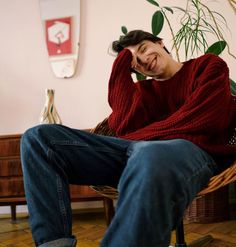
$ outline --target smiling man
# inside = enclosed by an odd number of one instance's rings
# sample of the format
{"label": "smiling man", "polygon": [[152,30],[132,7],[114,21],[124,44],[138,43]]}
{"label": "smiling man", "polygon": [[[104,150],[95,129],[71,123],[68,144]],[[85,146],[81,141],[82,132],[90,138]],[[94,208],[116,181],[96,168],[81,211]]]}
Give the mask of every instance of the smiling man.
{"label": "smiling man", "polygon": [[170,55],[164,49],[164,43],[160,40],[154,42],[147,40],[143,40],[140,44],[128,46],[129,47],[125,47],[130,50],[133,56],[133,61],[132,59],[131,67],[136,71],[147,76],[153,77],[157,79],[164,80],[171,78],[178,70],[180,70],[183,64],[172,59]]}
{"label": "smiling man", "polygon": [[[101,247],[167,247],[170,242],[171,231],[176,228],[183,216],[185,209],[213,175],[231,164],[236,156],[236,148],[228,144],[230,136],[236,125],[236,104],[230,92],[228,67],[221,58],[210,54],[181,63],[173,59],[165,47],[161,39],[141,30],[134,30],[113,43],[113,48],[118,54],[114,62],[109,82],[109,91],[108,100],[112,110],[108,119],[109,127],[116,133],[117,137],[110,137],[94,134],[60,125],[40,125],[26,131],[22,138],[21,153],[26,196],[30,215],[31,227],[36,246],[45,247],[55,246],[60,247],[71,247],[76,245],[76,240],[72,233],[71,209],[69,194],[69,184],[118,186],[119,194],[115,215],[101,243]],[[131,75],[134,70],[151,78],[134,83]]]}

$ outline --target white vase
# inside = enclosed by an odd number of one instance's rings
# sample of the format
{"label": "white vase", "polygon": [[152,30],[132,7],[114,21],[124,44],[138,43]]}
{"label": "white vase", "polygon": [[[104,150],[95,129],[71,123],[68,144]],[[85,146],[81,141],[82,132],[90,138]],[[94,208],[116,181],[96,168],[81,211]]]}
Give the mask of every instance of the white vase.
{"label": "white vase", "polygon": [[55,107],[54,102],[54,98],[55,90],[53,89],[46,89],[46,99],[45,104],[40,116],[40,123],[43,124],[60,124],[62,123],[59,115]]}

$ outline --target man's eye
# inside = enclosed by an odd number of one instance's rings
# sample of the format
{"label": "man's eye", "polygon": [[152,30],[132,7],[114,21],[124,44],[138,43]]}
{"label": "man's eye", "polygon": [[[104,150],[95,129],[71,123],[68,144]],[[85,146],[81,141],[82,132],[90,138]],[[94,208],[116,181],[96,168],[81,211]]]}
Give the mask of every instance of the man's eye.
{"label": "man's eye", "polygon": [[147,47],[142,47],[141,52],[141,53],[145,52],[146,48]]}

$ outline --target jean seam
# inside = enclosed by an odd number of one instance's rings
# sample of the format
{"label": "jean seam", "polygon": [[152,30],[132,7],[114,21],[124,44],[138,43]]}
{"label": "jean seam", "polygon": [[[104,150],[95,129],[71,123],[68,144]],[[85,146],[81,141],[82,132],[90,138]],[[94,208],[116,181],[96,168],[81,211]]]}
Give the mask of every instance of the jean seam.
{"label": "jean seam", "polygon": [[51,142],[52,146],[61,146],[59,147],[64,146],[76,146],[82,149],[85,149],[90,148],[95,150],[98,151],[106,153],[118,154],[116,153],[120,154],[119,155],[125,152],[126,154],[126,148],[123,149],[125,150],[115,150],[115,151],[112,149],[106,147],[106,148],[101,147],[97,146],[93,145],[95,146],[87,145],[88,144],[84,145],[80,143],[76,143],[78,144],[72,143],[69,144],[54,142],[55,141]]}
{"label": "jean seam", "polygon": [[80,141],[76,141],[62,140],[52,140],[50,141],[51,145],[59,145],[64,146],[62,145],[68,146],[66,145],[71,146],[71,145],[74,146],[79,146],[86,147],[90,146],[86,143],[84,143]]}
{"label": "jean seam", "polygon": [[207,168],[209,169],[209,170],[212,174],[213,177],[213,172],[211,168],[209,167],[210,165],[210,163],[206,162],[206,164],[194,172],[191,177],[185,178],[186,182],[186,184],[192,181],[193,178],[197,176],[201,173]]}
{"label": "jean seam", "polygon": [[[53,145],[63,145],[67,146],[68,144],[68,146],[73,145],[71,146],[76,145],[74,146],[88,147],[92,145],[90,145],[88,144],[82,140],[62,140],[52,139],[54,140],[50,140],[50,144]],[[121,145],[115,141],[112,141],[112,139],[117,139],[117,137],[107,136],[103,136],[110,139],[110,142],[119,147],[123,149],[124,147],[125,146]],[[95,148],[93,147],[100,147],[95,145],[91,147]],[[126,148],[130,145],[129,143]],[[98,135],[96,134],[92,133],[94,134],[92,135]],[[133,141],[131,142],[135,142],[137,141]],[[90,134],[92,134],[91,132]],[[128,141],[127,139],[126,141]]]}
{"label": "jean seam", "polygon": [[[67,217],[65,204],[63,198],[62,184],[60,176],[57,173],[56,175],[56,183],[58,199],[58,205],[62,218],[63,224],[64,234],[66,234],[66,230],[67,220],[68,222]],[[54,152],[50,149],[49,148],[47,153],[49,161],[53,160],[52,159],[53,153]]]}
{"label": "jean seam", "polygon": [[62,217],[64,232],[65,234],[66,232],[66,230],[67,220],[68,222],[67,217],[66,210],[64,200],[63,201],[62,185],[61,179],[59,175],[57,175],[57,192],[59,200],[58,201],[60,213],[61,213]]}
{"label": "jean seam", "polygon": [[[208,168],[208,169],[212,174],[213,177],[213,173],[212,171],[208,166],[208,164],[205,165],[207,166],[202,166],[200,169],[196,170],[197,171],[193,173],[191,177],[185,178],[183,175],[183,188],[186,193],[188,191],[189,185],[193,179],[201,173],[207,168]],[[188,206],[191,201],[190,197],[189,199],[188,192],[186,195],[187,204]],[[182,199],[182,197],[180,197],[173,203],[179,203]],[[196,196],[198,192],[197,192],[195,196]]]}

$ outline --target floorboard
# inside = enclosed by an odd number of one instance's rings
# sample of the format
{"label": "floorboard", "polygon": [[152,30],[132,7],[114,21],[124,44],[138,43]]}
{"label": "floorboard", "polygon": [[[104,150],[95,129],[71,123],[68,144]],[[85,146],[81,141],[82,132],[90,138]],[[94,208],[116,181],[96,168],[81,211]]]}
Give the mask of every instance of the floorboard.
{"label": "floorboard", "polygon": [[[208,247],[236,247],[236,218],[231,220],[212,224],[185,223],[185,230],[186,242],[188,243],[199,238],[208,234],[211,234],[215,240]],[[98,247],[101,240],[106,230],[106,226],[103,212],[90,212],[84,213],[78,212],[73,214],[73,234],[77,237],[78,241],[77,247]],[[6,217],[4,218],[0,218],[0,247],[29,247],[34,245],[28,223],[28,219],[27,215],[19,215],[16,223],[12,223],[10,219]],[[174,232],[171,239],[173,244],[175,240]]]}

